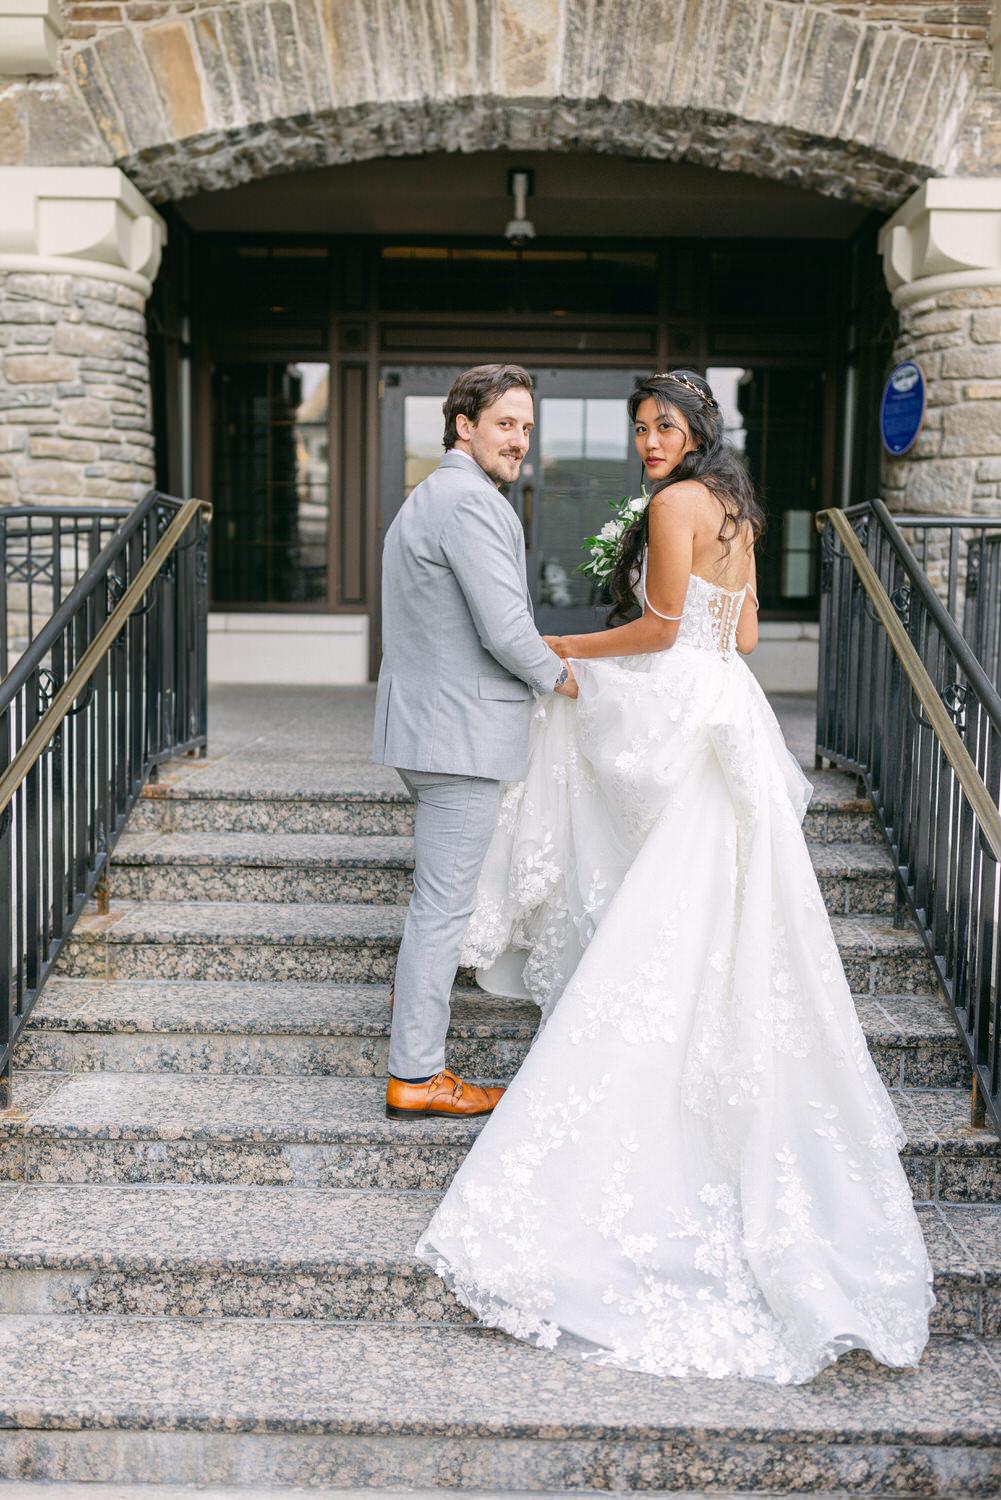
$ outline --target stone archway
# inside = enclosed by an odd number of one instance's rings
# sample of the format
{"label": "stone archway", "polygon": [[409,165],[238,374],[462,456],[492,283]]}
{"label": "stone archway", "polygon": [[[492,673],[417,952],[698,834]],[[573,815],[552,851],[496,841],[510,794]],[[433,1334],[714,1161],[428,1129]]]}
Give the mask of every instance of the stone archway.
{"label": "stone archway", "polygon": [[678,0],[656,18],[634,0],[503,0],[495,5],[469,0],[266,0],[249,6],[198,7],[170,20],[145,20],[152,7],[124,3],[122,26],[77,27],[64,58],[66,103],[97,153],[117,164],[154,203],[225,187],[273,173],[389,155],[493,149],[598,150],[675,160],[762,176],[892,211],[927,177],[944,170],[974,85],[978,60],[950,43],[809,5],[766,0]]}

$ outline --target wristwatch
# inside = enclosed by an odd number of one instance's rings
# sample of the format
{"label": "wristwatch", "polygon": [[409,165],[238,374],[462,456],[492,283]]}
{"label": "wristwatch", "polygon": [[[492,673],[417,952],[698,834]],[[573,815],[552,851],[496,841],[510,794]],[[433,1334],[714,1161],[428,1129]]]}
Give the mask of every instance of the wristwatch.
{"label": "wristwatch", "polygon": [[555,682],[553,689],[555,691],[567,682],[569,675],[569,670],[566,664],[563,664],[560,673]]}

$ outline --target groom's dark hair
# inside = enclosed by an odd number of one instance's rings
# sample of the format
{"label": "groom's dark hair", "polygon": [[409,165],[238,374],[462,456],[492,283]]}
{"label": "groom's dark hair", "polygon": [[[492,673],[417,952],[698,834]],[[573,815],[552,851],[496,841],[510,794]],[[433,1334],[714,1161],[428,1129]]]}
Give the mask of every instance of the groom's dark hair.
{"label": "groom's dark hair", "polygon": [[495,402],[507,391],[515,387],[522,387],[531,394],[533,390],[533,379],[523,367],[513,364],[485,364],[465,371],[454,381],[443,404],[445,423],[443,446],[447,451],[454,446],[458,438],[456,419],[462,413],[474,426],[481,412]]}

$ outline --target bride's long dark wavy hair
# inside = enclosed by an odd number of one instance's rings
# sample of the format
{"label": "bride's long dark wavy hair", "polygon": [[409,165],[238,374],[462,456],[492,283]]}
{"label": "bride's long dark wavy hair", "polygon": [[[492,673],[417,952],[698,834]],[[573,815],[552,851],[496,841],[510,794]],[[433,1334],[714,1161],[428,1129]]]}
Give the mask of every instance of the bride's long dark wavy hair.
{"label": "bride's long dark wavy hair", "polygon": [[[765,527],[765,514],[756,497],[752,480],[737,456],[725,441],[722,412],[708,384],[695,372],[681,369],[652,375],[638,384],[628,399],[629,420],[634,423],[641,403],[652,398],[669,418],[676,412],[683,416],[697,447],[685,455],[670,475],[653,485],[651,499],[660,491],[684,480],[698,480],[719,501],[723,512],[718,536],[724,548],[724,561],[733,539],[748,522],[755,545]],[[635,605],[634,594],[649,533],[648,506],[623,533],[614,569],[607,581],[613,604],[606,621],[606,626],[629,617]]]}

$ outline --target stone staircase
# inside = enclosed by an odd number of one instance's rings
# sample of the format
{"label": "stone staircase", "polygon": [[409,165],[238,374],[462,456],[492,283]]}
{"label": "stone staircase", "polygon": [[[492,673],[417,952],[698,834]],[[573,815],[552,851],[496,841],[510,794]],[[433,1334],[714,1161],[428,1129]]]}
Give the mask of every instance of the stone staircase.
{"label": "stone staircase", "polygon": [[[410,807],[393,775],[364,762],[370,693],[316,696],[290,690],[253,709],[233,695],[215,706],[212,760],[171,765],[141,800],[115,853],[108,913],[86,912],[37,1010],[18,1060],[14,1112],[0,1120],[0,1498],[178,1496],[363,1490],[376,1495],[447,1488],[478,1494],[638,1489],[684,1493],[998,1494],[1001,1483],[1001,1149],[993,1134],[971,1129],[964,1058],[917,933],[894,927],[894,872],[867,805],[846,776],[818,773],[806,833],[871,1049],[908,1134],[903,1154],[936,1273],[935,1335],[917,1372],[890,1372],[855,1354],[800,1389],[731,1382],[669,1381],[586,1366],[479,1329],[409,1252],[481,1122],[388,1122],[383,1111],[391,975],[410,875]],[[517,1068],[535,1028],[530,1006],[486,1000],[459,974],[448,1064],[477,1079],[504,1079]]]}

